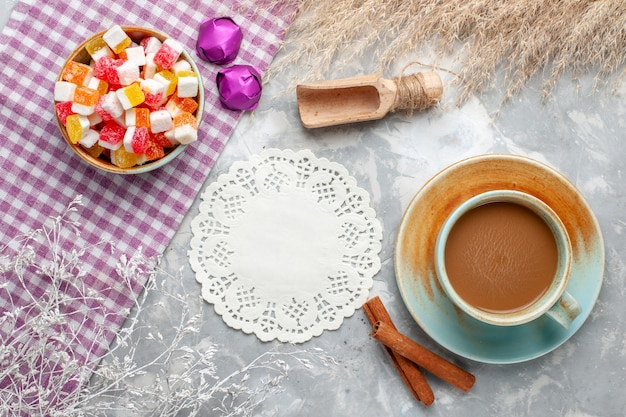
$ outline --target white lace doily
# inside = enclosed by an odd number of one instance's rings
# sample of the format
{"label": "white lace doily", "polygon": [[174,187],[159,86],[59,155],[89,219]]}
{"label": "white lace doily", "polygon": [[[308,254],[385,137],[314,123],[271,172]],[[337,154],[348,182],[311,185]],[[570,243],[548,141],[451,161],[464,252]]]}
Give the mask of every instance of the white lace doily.
{"label": "white lace doily", "polygon": [[189,253],[191,265],[202,288],[202,295],[230,327],[256,334],[263,341],[277,340],[295,343],[304,342],[326,330],[336,329],[366,301],[374,274],[380,270],[379,253],[381,249],[382,227],[369,203],[369,194],[359,186],[342,165],[315,157],[312,152],[271,149],[252,157],[250,161],[234,163],[227,174],[223,174],[202,193],[199,214],[192,221],[193,236]]}

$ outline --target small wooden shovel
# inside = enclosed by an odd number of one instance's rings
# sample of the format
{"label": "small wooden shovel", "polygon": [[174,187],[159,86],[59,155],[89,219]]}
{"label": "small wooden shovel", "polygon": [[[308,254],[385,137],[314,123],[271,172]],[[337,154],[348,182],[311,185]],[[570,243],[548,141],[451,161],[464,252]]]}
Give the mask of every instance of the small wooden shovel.
{"label": "small wooden shovel", "polygon": [[381,119],[389,112],[399,110],[423,110],[437,103],[441,97],[443,89],[441,79],[436,73],[428,72],[409,75],[392,79],[385,79],[375,75],[369,75],[297,85],[296,90],[298,105],[301,121],[306,128],[316,128],[356,122]]}

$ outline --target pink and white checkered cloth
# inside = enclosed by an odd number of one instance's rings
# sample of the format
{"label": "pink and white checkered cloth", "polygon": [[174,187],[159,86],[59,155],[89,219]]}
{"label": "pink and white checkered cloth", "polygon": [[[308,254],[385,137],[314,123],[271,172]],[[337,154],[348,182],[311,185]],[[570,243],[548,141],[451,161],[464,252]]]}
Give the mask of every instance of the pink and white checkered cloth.
{"label": "pink and white checkered cloth", "polygon": [[[71,317],[81,323],[103,323],[109,328],[120,326],[143,283],[136,283],[132,290],[116,281],[115,265],[122,253],[131,256],[140,246],[147,257],[159,256],[169,243],[237,123],[241,113],[224,110],[219,104],[214,81],[219,67],[196,59],[204,81],[206,98],[205,113],[199,131],[199,141],[189,146],[181,156],[165,167],[145,174],[126,176],[99,171],[83,162],[69,149],[58,131],[53,107],[53,88],[59,70],[74,47],[91,34],[116,24],[154,27],[182,42],[193,56],[199,23],[206,17],[232,16],[242,29],[245,38],[235,64],[251,64],[265,71],[276,52],[290,22],[288,11],[261,11],[242,8],[242,3],[226,0],[196,1],[97,0],[93,1],[24,0],[17,4],[0,38],[0,251],[16,245],[14,238],[39,228],[52,216],[58,216],[75,196],[82,195],[84,207],[80,209],[81,235],[73,244],[79,247],[91,247],[84,259],[88,275],[82,278],[89,289],[99,295],[100,305],[91,305],[88,309],[77,306]],[[33,294],[45,294],[49,283],[34,274],[27,293],[13,279],[9,272],[0,272],[0,316],[18,306],[28,303]],[[114,334],[109,334],[102,340],[93,340],[96,335],[86,331],[77,342],[84,349],[78,356],[93,357],[104,352]],[[0,345],[15,337],[0,327]],[[114,242],[117,250],[113,256],[108,245],[94,245],[102,239]]]}

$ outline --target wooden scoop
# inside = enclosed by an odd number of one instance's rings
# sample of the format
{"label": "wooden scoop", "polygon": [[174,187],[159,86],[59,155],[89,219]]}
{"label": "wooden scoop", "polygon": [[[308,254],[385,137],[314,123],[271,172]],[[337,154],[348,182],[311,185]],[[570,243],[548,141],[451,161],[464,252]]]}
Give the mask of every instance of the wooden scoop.
{"label": "wooden scoop", "polygon": [[375,75],[369,75],[297,85],[296,90],[299,111],[302,123],[307,128],[316,128],[356,122],[382,119],[387,113],[398,110],[424,110],[438,102],[442,94],[443,89],[441,80],[438,74],[432,72],[409,75],[392,79],[385,79]]}

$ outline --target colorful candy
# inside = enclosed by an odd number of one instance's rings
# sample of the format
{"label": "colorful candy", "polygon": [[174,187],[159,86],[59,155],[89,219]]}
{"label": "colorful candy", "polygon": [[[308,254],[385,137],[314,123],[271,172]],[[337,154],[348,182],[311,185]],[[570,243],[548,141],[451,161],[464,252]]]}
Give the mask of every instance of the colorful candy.
{"label": "colorful candy", "polygon": [[194,99],[190,98],[181,98],[174,94],[169,100],[166,105],[166,108],[174,118],[177,115],[181,112],[185,112],[194,113],[198,107],[198,103]]}
{"label": "colorful candy", "polygon": [[114,53],[119,54],[132,43],[131,39],[119,25],[115,25],[108,30],[102,37],[105,42],[111,49]]}
{"label": "colorful candy", "polygon": [[86,133],[90,128],[90,124],[88,118],[82,115],[75,114],[71,115],[66,118],[66,127],[69,139],[71,143],[76,144],[84,137]]}
{"label": "colorful candy", "polygon": [[107,158],[115,165],[125,168],[162,158],[169,148],[197,140],[197,121],[194,115],[199,106],[197,99],[200,86],[199,77],[188,61],[180,58],[183,49],[181,44],[171,39],[161,40],[152,36],[133,40],[117,25],[86,44],[85,48],[92,60],[92,64],[71,61],[66,64],[54,88],[55,110],[60,123],[64,125],[70,142],[84,148],[87,153],[95,157]]}
{"label": "colorful candy", "polygon": [[65,81],[58,81],[55,83],[54,94],[54,101],[73,101],[75,91],[77,87],[77,84],[71,82]]}
{"label": "colorful candy", "polygon": [[134,83],[126,87],[120,89],[115,92],[124,110],[127,110],[138,105],[143,103],[145,101],[145,97],[139,83],[135,82]]}
{"label": "colorful candy", "polygon": [[165,103],[167,99],[166,90],[166,86],[162,83],[156,80],[152,79],[141,80],[141,88],[144,94],[145,99],[144,103],[148,106],[152,108],[160,107]]}
{"label": "colorful candy", "polygon": [[125,147],[122,146],[112,152],[111,153],[111,162],[115,165],[121,168],[128,168],[137,165],[140,159],[140,155],[130,152],[126,151]]}
{"label": "colorful candy", "polygon": [[115,150],[122,146],[124,137],[127,129],[112,121],[106,123],[100,132],[99,144],[106,149]]}
{"label": "colorful candy", "polygon": [[140,126],[148,128],[150,127],[150,110],[147,108],[143,108],[132,108],[126,111],[125,116],[125,123],[127,127],[134,126],[140,127]]}
{"label": "colorful candy", "polygon": [[162,83],[165,87],[165,94],[168,96],[172,95],[176,91],[177,83],[177,78],[174,73],[168,70],[162,70],[155,74],[153,79]]}
{"label": "colorful candy", "polygon": [[72,101],[66,101],[62,102],[55,103],[55,107],[57,115],[62,124],[66,125],[66,120],[68,116],[73,114],[75,113],[71,110],[72,108]]}
{"label": "colorful candy", "polygon": [[197,140],[197,133],[196,118],[191,114],[186,112],[182,112],[173,119],[174,128],[171,134],[170,139],[173,139],[176,143],[187,144]]}
{"label": "colorful candy", "polygon": [[198,94],[198,90],[199,84],[198,79],[198,75],[191,71],[180,71],[177,78],[177,93],[179,97],[196,97]]}
{"label": "colorful candy", "polygon": [[92,40],[86,44],[85,48],[90,55],[93,60],[96,61],[105,56],[112,58],[114,54],[102,37],[97,37]]}
{"label": "colorful candy", "polygon": [[86,86],[94,75],[94,71],[93,68],[85,64],[73,61],[69,61],[65,66],[62,74],[62,80],[73,83],[79,86]]}
{"label": "colorful candy", "polygon": [[145,153],[149,143],[149,131],[147,127],[141,126],[129,126],[126,131],[123,139],[123,143],[125,148],[127,152],[132,152],[136,154],[141,154]]}
{"label": "colorful candy", "polygon": [[155,63],[165,69],[171,69],[178,59],[181,54],[183,50],[183,46],[178,41],[171,39],[166,39],[155,54],[154,61]]}
{"label": "colorful candy", "polygon": [[127,60],[125,61],[119,66],[115,68],[119,81],[119,85],[127,86],[139,80],[140,76],[140,72],[139,67],[135,62]]}
{"label": "colorful candy", "polygon": [[87,87],[79,86],[76,90],[74,96],[72,108],[73,112],[81,115],[88,116],[94,113],[96,105],[100,97],[100,93],[96,90]]}
{"label": "colorful candy", "polygon": [[166,110],[158,110],[150,113],[150,125],[152,133],[158,133],[167,131],[173,128],[173,120],[171,114]]}

